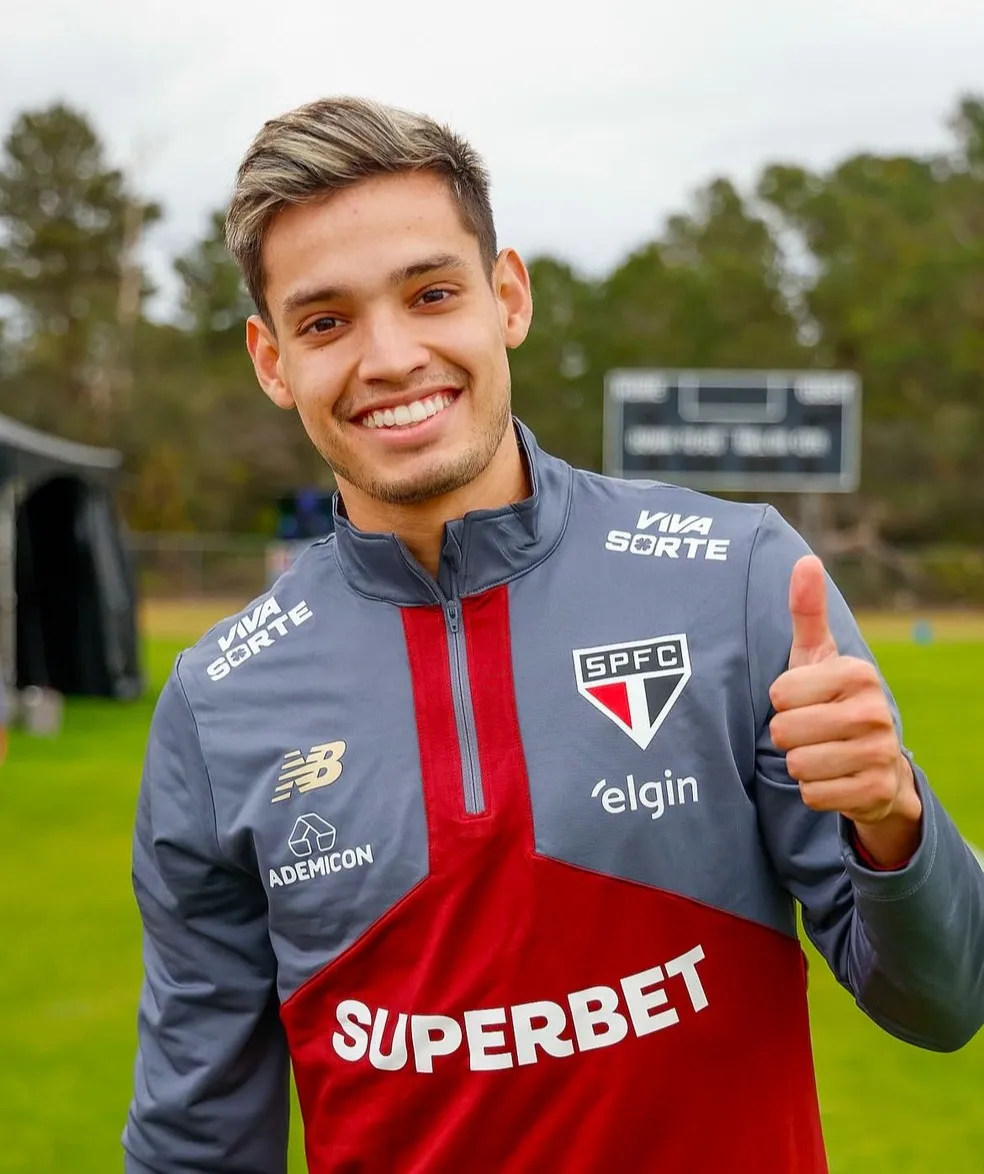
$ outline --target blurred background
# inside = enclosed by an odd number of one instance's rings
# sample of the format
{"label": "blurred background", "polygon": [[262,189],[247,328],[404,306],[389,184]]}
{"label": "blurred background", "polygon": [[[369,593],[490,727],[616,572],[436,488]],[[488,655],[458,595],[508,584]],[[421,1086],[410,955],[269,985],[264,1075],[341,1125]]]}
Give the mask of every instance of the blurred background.
{"label": "blurred background", "polygon": [[[0,907],[6,928],[0,979],[0,1171],[115,1171],[131,1076],[140,930],[129,887],[129,838],[144,742],[154,700],[177,651],[265,588],[303,543],[329,529],[332,481],[293,416],[277,411],[257,388],[241,339],[249,303],[222,242],[222,219],[237,162],[263,120],[319,95],[352,92],[430,113],[471,139],[490,165],[500,243],[517,246],[532,270],[536,318],[528,341],[512,358],[515,409],[545,448],[583,467],[602,469],[605,376],[617,369],[834,370],[855,372],[863,389],[858,487],[848,492],[756,492],[807,530],[858,613],[907,721],[906,738],[969,840],[984,845],[984,805],[978,780],[984,693],[984,7],[976,0],[903,5],[887,0],[665,4],[612,0],[602,6],[509,0],[488,11],[459,4],[343,6],[215,0],[208,4],[48,0],[0,6],[0,660],[14,707],[8,758],[0,773]],[[984,1041],[948,1058],[919,1053],[878,1033],[818,963],[811,967],[811,999],[822,1109],[833,1173],[984,1170]],[[304,1169],[295,1135],[292,1171]]]}

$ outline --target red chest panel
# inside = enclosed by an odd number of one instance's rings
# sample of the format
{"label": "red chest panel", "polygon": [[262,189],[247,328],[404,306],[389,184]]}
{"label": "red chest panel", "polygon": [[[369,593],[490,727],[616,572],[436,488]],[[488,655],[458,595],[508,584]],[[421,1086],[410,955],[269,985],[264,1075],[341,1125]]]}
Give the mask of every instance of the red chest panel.
{"label": "red chest panel", "polygon": [[803,956],[796,940],[697,902],[536,855],[525,766],[515,713],[506,588],[465,601],[463,615],[486,811],[466,816],[443,615],[439,608],[407,609],[404,623],[413,681],[428,824],[430,874],[349,949],[297,992],[283,1007],[304,1120],[310,1174],[491,1174],[497,1172],[687,1171],[691,1174],[825,1174],[809,1038]]}

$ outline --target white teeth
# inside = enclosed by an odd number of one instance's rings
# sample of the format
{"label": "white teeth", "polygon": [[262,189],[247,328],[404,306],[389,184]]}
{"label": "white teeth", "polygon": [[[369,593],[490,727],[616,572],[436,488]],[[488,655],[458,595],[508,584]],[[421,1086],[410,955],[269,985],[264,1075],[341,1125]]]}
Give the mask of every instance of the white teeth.
{"label": "white teeth", "polygon": [[454,396],[442,393],[405,405],[399,405],[392,409],[388,408],[367,413],[362,419],[362,426],[369,428],[384,428],[401,427],[421,422],[437,414],[454,402]]}

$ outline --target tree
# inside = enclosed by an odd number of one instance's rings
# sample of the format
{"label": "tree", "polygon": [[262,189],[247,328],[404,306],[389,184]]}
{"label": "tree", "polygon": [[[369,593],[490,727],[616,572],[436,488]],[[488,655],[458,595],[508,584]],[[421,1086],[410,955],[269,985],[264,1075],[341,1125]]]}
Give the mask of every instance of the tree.
{"label": "tree", "polygon": [[224,213],[212,212],[204,235],[174,262],[181,285],[179,324],[163,327],[142,326],[133,403],[126,427],[126,447],[135,471],[125,497],[128,516],[139,529],[252,530],[265,528],[277,496],[305,486],[331,487],[331,475],[305,436],[295,414],[280,412],[259,389],[244,346],[244,318],[254,309],[223,239]]}
{"label": "tree", "polygon": [[224,237],[225,214],[221,211],[212,211],[205,236],[175,261],[174,267],[182,285],[180,304],[183,321],[205,350],[210,353],[231,348],[241,350],[243,322],[254,310],[239,270],[226,247]]}
{"label": "tree", "polygon": [[967,98],[954,119],[959,141],[951,155],[921,158],[859,154],[822,175],[793,165],[773,165],[763,172],[758,191],[809,259],[800,274],[801,298],[816,328],[818,359],[823,365],[858,370],[864,381],[863,488],[852,512],[895,542],[927,542],[945,532],[968,541],[984,541],[984,488],[976,471],[984,435],[984,343],[984,174],[980,163],[984,112],[981,103]]}
{"label": "tree", "polygon": [[728,180],[718,178],[696,193],[691,211],[668,218],[662,236],[631,255],[605,282],[605,310],[614,365],[779,367],[809,362],[809,352],[798,339],[798,325],[783,295],[782,257],[769,228]]}
{"label": "tree", "polygon": [[16,377],[6,384],[7,398],[16,401],[20,418],[85,439],[108,439],[112,431],[106,420],[119,405],[116,401],[126,333],[134,324],[142,283],[132,254],[139,232],[161,215],[157,205],[141,202],[128,190],[122,172],[107,165],[99,138],[84,116],[58,103],[46,109],[21,114],[4,141],[0,163],[0,292],[13,300],[19,343],[16,348]]}
{"label": "tree", "polygon": [[598,391],[604,373],[593,366],[590,353],[597,317],[597,286],[577,275],[567,264],[547,256],[534,259],[529,265],[535,308],[530,332],[524,344],[511,354],[514,411],[535,431],[540,444],[575,464],[601,468],[601,401]]}

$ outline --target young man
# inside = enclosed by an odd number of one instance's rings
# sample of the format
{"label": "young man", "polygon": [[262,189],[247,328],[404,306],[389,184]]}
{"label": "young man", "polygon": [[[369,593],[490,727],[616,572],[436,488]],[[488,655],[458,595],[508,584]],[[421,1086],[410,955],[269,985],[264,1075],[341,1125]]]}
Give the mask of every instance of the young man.
{"label": "young man", "polygon": [[[294,409],[340,484],[335,535],[305,553],[271,591],[180,657],[154,716],[137,820],[133,879],[147,932],[136,1091],[124,1138],[130,1174],[278,1174],[285,1169],[289,1059],[296,1075],[311,1173],[688,1171],[694,1174],[817,1174],[825,1170],[794,906],[835,973],[871,1017],[895,1035],[930,1049],[961,1047],[984,1016],[984,875],[898,740],[898,716],[843,601],[799,539],[770,508],[721,502],[668,484],[606,480],[546,455],[510,413],[509,349],[522,344],[533,314],[528,272],[513,250],[497,251],[484,169],[471,148],[430,120],[355,100],[320,101],[264,125],[239,170],[227,234],[256,304],[246,339],[260,384],[277,406]],[[606,540],[613,529],[656,532],[667,517],[679,533],[660,558],[635,558]]]}

